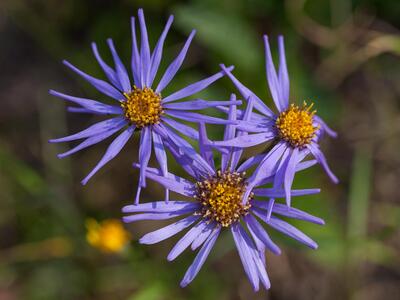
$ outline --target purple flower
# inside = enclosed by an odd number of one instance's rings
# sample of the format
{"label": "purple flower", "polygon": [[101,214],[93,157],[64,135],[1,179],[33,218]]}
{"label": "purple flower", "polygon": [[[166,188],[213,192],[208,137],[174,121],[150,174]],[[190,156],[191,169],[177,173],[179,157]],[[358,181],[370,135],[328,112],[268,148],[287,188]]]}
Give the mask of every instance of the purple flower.
{"label": "purple flower", "polygon": [[[252,176],[247,177],[245,171],[254,164],[255,157],[250,158],[242,164],[237,166],[243,151],[239,148],[230,148],[222,153],[221,162],[221,168],[217,170],[207,136],[205,125],[201,122],[199,133],[200,154],[202,158],[193,163],[192,159],[184,154],[180,154],[178,148],[171,152],[191,177],[193,181],[182,178],[170,173],[165,175],[162,171],[148,167],[145,170],[146,177],[156,181],[168,189],[189,198],[188,200],[166,202],[161,201],[125,206],[123,212],[129,214],[123,218],[125,222],[132,222],[142,220],[163,220],[179,217],[178,221],[143,236],[139,242],[143,244],[155,244],[181,232],[187,228],[191,227],[176,244],[168,255],[168,260],[172,261],[190,246],[192,250],[200,249],[192,264],[188,269],[181,283],[182,287],[188,285],[195,277],[204,263],[222,230],[230,230],[233,237],[246,274],[255,290],[259,289],[260,282],[267,290],[271,285],[266,271],[265,252],[267,250],[280,255],[280,249],[271,239],[261,222],[286,235],[314,249],[318,246],[312,239],[280,217],[297,219],[319,224],[324,224],[323,220],[300,210],[289,207],[284,204],[257,200],[264,198],[280,198],[285,196],[285,191],[281,189],[261,188],[264,183],[271,181],[274,175],[273,167],[268,171],[264,167],[264,175],[262,179],[255,171]],[[243,132],[235,129],[235,125],[226,125],[224,139],[229,140],[237,136],[241,136]],[[317,193],[320,189],[308,189],[304,190],[291,190],[291,196],[307,195]],[[229,120],[236,120],[236,105],[231,105],[229,112]],[[297,164],[299,170],[307,166],[308,161]],[[276,153],[269,152],[267,160],[272,161]]]}
{"label": "purple flower", "polygon": [[[248,147],[268,142],[275,142],[271,152],[279,152],[272,164],[277,167],[274,186],[284,186],[287,203],[290,207],[291,199],[290,191],[295,173],[296,165],[310,153],[322,167],[335,184],[339,181],[330,169],[318,143],[321,137],[326,133],[333,137],[337,136],[312,109],[312,104],[308,105],[304,102],[303,106],[297,106],[289,103],[289,79],[286,62],[283,36],[278,37],[279,53],[279,68],[277,73],[274,65],[267,36],[264,35],[266,63],[266,75],[272,97],[278,111],[276,115],[262,100],[240,82],[225,66],[221,65],[225,73],[230,79],[250,106],[258,111],[245,115],[243,111],[239,111],[238,114],[242,120],[237,128],[253,134],[240,136],[228,141],[211,142],[215,146],[227,146]],[[267,166],[264,153],[256,157],[260,165],[259,170]],[[220,108],[226,112],[228,108]]]}
{"label": "purple flower", "polygon": [[162,56],[164,41],[173,21],[173,16],[170,16],[166,25],[153,51],[150,50],[143,10],[139,9],[138,13],[141,37],[139,50],[137,43],[134,16],[131,20],[133,42],[131,68],[133,76],[133,82],[129,76],[128,72],[117,53],[112,40],[107,40],[114,62],[114,68],[108,65],[100,56],[96,44],[92,43],[93,53],[108,79],[108,82],[93,77],[85,73],[65,60],[64,64],[86,80],[99,91],[117,101],[113,106],[94,100],[75,97],[51,90],[50,94],[79,105],[79,107],[70,107],[69,110],[73,112],[98,114],[99,115],[113,115],[109,119],[99,122],[80,132],[66,137],[50,140],[50,142],[64,142],[84,139],[81,143],[69,151],[58,155],[62,158],[102,141],[116,133],[122,131],[109,146],[104,155],[92,171],[82,180],[82,184],[86,184],[91,177],[102,167],[117,155],[136,131],[140,132],[139,162],[141,167],[139,189],[145,186],[145,169],[148,164],[153,148],[163,174],[167,174],[167,160],[165,148],[166,143],[180,147],[186,151],[194,151],[186,141],[175,132],[175,130],[192,139],[198,139],[198,132],[190,127],[179,122],[174,119],[215,124],[225,124],[229,121],[196,113],[188,110],[198,110],[223,105],[232,105],[231,101],[207,101],[198,99],[182,102],[175,102],[192,95],[204,89],[224,75],[222,71],[214,75],[185,87],[165,97],[160,94],[172,80],[182,64],[195,33],[192,31],[179,54],[168,67],[156,86],[154,80],[159,67]]}

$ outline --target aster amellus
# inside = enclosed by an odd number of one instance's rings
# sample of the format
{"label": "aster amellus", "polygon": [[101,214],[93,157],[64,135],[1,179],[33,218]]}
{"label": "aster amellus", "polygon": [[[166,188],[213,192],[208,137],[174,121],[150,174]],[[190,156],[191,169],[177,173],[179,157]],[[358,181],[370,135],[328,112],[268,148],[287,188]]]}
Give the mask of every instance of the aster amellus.
{"label": "aster amellus", "polygon": [[[276,142],[270,152],[275,152],[275,160],[272,164],[277,167],[277,175],[274,182],[275,186],[283,184],[286,194],[287,204],[290,205],[290,192],[295,172],[296,165],[310,153],[323,168],[333,182],[338,183],[337,179],[328,166],[326,159],[319,146],[319,141],[324,133],[336,138],[336,133],[328,127],[322,119],[317,116],[312,103],[309,105],[305,102],[300,106],[289,104],[289,77],[286,62],[283,36],[278,37],[279,53],[279,68],[277,73],[273,62],[267,35],[264,36],[266,64],[266,75],[272,97],[279,113],[274,113],[261,99],[239,81],[224,65],[220,66],[246,100],[252,100],[254,107],[258,112],[252,112],[250,116],[237,127],[253,134],[236,137],[230,141],[214,142],[214,146],[227,146],[248,147],[269,142]],[[260,163],[260,171],[265,163],[265,154],[256,156],[254,162]],[[243,119],[243,112],[239,111],[238,115]]]}
{"label": "aster amellus", "polygon": [[[221,168],[214,167],[214,157],[208,142],[205,126],[201,123],[199,133],[200,153],[203,158],[201,169],[194,165],[189,157],[176,151],[174,155],[193,180],[185,179],[170,173],[166,175],[160,170],[148,167],[144,170],[147,177],[159,183],[168,189],[189,198],[188,200],[166,202],[162,201],[125,206],[122,211],[130,215],[124,217],[124,222],[132,222],[142,220],[164,220],[179,217],[178,221],[155,231],[147,234],[140,239],[141,244],[155,244],[179,233],[189,227],[191,227],[176,244],[168,255],[168,260],[172,261],[190,246],[192,250],[201,247],[192,264],[188,269],[181,282],[181,286],[186,286],[192,281],[200,270],[221,232],[229,230],[232,235],[246,274],[255,290],[259,289],[260,282],[267,289],[271,286],[266,270],[265,249],[280,255],[280,248],[272,241],[262,223],[312,248],[317,248],[317,244],[309,237],[280,217],[298,219],[318,224],[324,224],[323,220],[297,209],[278,203],[274,203],[273,208],[269,207],[270,202],[258,200],[264,198],[276,198],[285,197],[283,189],[261,188],[262,183],[255,171],[252,176],[247,176],[245,172],[252,163],[248,162],[238,166],[241,154],[241,149],[232,148],[222,153],[221,162]],[[224,137],[227,141],[240,134],[233,125],[227,125]],[[319,189],[309,189],[305,190],[290,190],[293,196],[305,195],[319,193]],[[235,120],[236,106],[230,106],[229,120]],[[296,166],[301,170],[303,162]],[[271,211],[272,215],[268,217],[267,210]]]}
{"label": "aster amellus", "polygon": [[122,131],[109,146],[101,160],[82,182],[84,184],[102,167],[117,155],[136,131],[140,132],[139,162],[141,167],[139,187],[145,187],[145,169],[149,161],[153,148],[158,162],[163,173],[167,175],[167,161],[165,147],[165,143],[176,146],[196,159],[193,149],[176,131],[193,139],[198,139],[198,134],[196,130],[176,120],[180,120],[218,124],[227,124],[226,120],[195,113],[188,110],[199,110],[216,106],[233,104],[228,101],[207,101],[199,99],[175,102],[194,94],[204,89],[224,75],[222,71],[214,75],[185,87],[167,96],[161,94],[164,89],[172,80],[182,64],[195,33],[192,31],[179,54],[167,68],[157,85],[154,85],[154,80],[159,67],[162,56],[164,41],[173,21],[173,16],[170,16],[162,33],[153,51],[150,50],[146,26],[143,11],[139,8],[138,15],[141,37],[139,50],[136,37],[135,18],[131,18],[132,34],[132,54],[131,67],[133,78],[132,82],[126,68],[117,53],[112,40],[107,40],[114,62],[114,67],[109,66],[101,57],[95,43],[91,44],[94,54],[109,82],[95,78],[85,73],[65,60],[64,64],[86,80],[99,91],[117,101],[115,105],[108,105],[95,100],[81,98],[68,95],[51,90],[51,94],[79,105],[68,110],[75,112],[83,112],[102,115],[112,115],[113,117],[95,124],[80,132],[66,137],[50,140],[50,142],[64,142],[85,139],[81,143],[72,149],[58,156],[64,157],[104,140],[117,132]]}

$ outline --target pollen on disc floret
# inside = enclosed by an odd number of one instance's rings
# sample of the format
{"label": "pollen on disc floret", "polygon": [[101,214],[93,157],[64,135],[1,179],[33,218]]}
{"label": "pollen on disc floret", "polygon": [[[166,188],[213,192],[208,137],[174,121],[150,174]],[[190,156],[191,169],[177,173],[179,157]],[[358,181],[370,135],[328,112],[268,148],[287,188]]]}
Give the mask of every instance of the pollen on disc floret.
{"label": "pollen on disc floret", "polygon": [[157,124],[160,122],[160,118],[163,113],[163,109],[161,103],[161,95],[155,92],[150,88],[146,87],[142,89],[138,88],[135,85],[130,93],[125,93],[126,101],[122,102],[121,106],[124,110],[124,114],[126,118],[138,128],[144,127],[148,125]]}
{"label": "pollen on disc floret", "polygon": [[240,218],[248,213],[251,206],[250,203],[253,197],[253,193],[250,194],[247,200],[243,204],[243,197],[246,191],[247,186],[245,180],[244,173],[232,172],[224,172],[218,171],[217,174],[203,181],[196,183],[196,194],[195,198],[201,203],[202,207],[199,213],[205,218],[207,218],[211,221],[215,221],[219,223],[224,227],[228,227],[233,223],[239,221]]}
{"label": "pollen on disc floret", "polygon": [[314,138],[319,127],[313,125],[313,117],[317,111],[315,110],[311,111],[313,104],[309,105],[305,102],[303,102],[303,106],[298,106],[292,103],[289,108],[281,113],[276,120],[275,124],[279,137],[289,143],[293,147],[303,147],[310,143],[313,138]]}

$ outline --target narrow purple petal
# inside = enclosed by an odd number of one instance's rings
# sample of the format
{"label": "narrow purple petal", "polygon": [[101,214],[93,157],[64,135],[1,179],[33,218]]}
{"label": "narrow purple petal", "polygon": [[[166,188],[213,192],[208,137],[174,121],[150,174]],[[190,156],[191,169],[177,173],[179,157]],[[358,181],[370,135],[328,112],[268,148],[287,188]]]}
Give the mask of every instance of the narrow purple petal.
{"label": "narrow purple petal", "polygon": [[140,81],[141,66],[139,50],[138,49],[136,34],[135,22],[135,18],[131,16],[131,23],[132,43],[132,50],[131,67],[133,75],[135,85],[140,88],[143,88]]}
{"label": "narrow purple petal", "polygon": [[318,123],[321,127],[324,132],[325,132],[330,136],[334,138],[336,138],[338,136],[337,132],[336,132],[329,127],[319,116],[314,115],[314,121]]}
{"label": "narrow purple petal", "polygon": [[162,56],[163,51],[163,47],[166,37],[171,26],[174,18],[172,14],[168,19],[168,20],[162,33],[154,49],[153,53],[151,57],[151,66],[148,79],[147,86],[152,86],[153,82],[158,70]]}
{"label": "narrow purple petal", "polygon": [[98,49],[96,43],[93,42],[91,45],[92,45],[92,50],[96,58],[96,59],[103,70],[105,74],[109,80],[114,86],[120,90],[122,90],[122,87],[119,81],[116,73],[114,69],[112,68],[107,64],[104,61],[101,57],[98,51]]}
{"label": "narrow purple petal", "polygon": [[173,260],[177,257],[186,249],[190,246],[190,245],[202,231],[206,228],[207,224],[204,220],[202,220],[194,226],[177,242],[173,248],[169,253],[167,257],[168,260],[171,261]]}
{"label": "narrow purple petal", "polygon": [[102,93],[106,95],[119,101],[123,100],[125,98],[124,97],[118,90],[108,83],[102,80],[93,77],[85,73],[74,66],[70,63],[64,59],[63,63],[68,67],[86,80],[98,90]]}
{"label": "narrow purple petal", "polygon": [[127,216],[123,216],[123,222],[128,223],[145,220],[164,220],[174,218],[178,216],[181,216],[186,214],[193,213],[193,209],[180,209],[182,210],[177,210],[172,212],[158,213],[144,213]]}
{"label": "narrow purple petal", "polygon": [[199,123],[199,150],[201,155],[211,167],[215,169],[213,153],[211,148],[209,145],[210,142],[207,135],[205,124],[203,122]]}
{"label": "narrow purple petal", "polygon": [[[229,140],[233,138],[234,138],[236,131],[236,126],[231,124],[229,124],[225,126],[224,136],[224,140]],[[232,152],[232,147],[228,153],[221,153],[221,170],[223,171],[227,170],[230,157]],[[237,109],[236,105],[231,105],[229,108],[228,120],[235,121],[236,121],[236,113]],[[236,99],[236,95],[232,93],[231,97],[231,101],[235,101]]]}
{"label": "narrow purple petal", "polygon": [[194,240],[191,245],[191,249],[194,251],[195,250],[199,247],[205,242],[216,227],[217,225],[213,222],[212,222],[208,224],[207,225],[199,234]]}
{"label": "narrow purple petal", "polygon": [[241,224],[237,223],[231,226],[231,230],[240,258],[246,274],[255,291],[258,291],[259,287],[259,279],[258,275],[257,268],[251,254],[250,250],[247,246],[240,232],[240,225]]}
{"label": "narrow purple petal", "polygon": [[288,108],[289,104],[289,100],[290,86],[289,77],[287,68],[286,57],[285,53],[284,40],[283,36],[279,36],[278,39],[279,62],[279,65],[278,78],[281,89],[281,101],[282,107],[284,110]]}
{"label": "narrow purple petal", "polygon": [[191,209],[194,211],[199,208],[199,203],[193,202],[184,201],[170,201],[169,203],[165,203],[165,201],[159,201],[139,204],[137,205],[128,205],[123,207],[122,210],[123,213],[139,213],[144,212],[157,213],[161,213],[172,212],[181,210],[186,209]]}
{"label": "narrow purple petal", "polygon": [[123,91],[127,93],[131,91],[131,86],[129,78],[127,71],[118,54],[116,50],[113,42],[112,39],[107,39],[107,42],[109,47],[112,54],[112,55],[116,69],[116,73],[121,86]]}
{"label": "narrow purple petal", "polygon": [[285,108],[283,103],[281,103],[282,96],[281,94],[281,90],[276,72],[274,64],[272,58],[270,47],[268,40],[268,38],[265,34],[264,38],[265,48],[266,70],[267,79],[271,94],[271,95],[278,110],[280,112],[284,111]]}
{"label": "narrow purple petal", "polygon": [[83,179],[81,183],[85,185],[94,174],[107,163],[115,157],[122,149],[133,134],[135,129],[135,127],[131,126],[126,130],[121,133],[110,145],[107,149],[106,152],[102,158],[92,171],[88,174],[86,178]]}
{"label": "narrow purple petal", "polygon": [[204,263],[215,243],[219,235],[220,231],[220,226],[213,231],[213,232],[204,244],[197,255],[192,264],[188,269],[183,278],[180,284],[182,288],[183,287],[187,286],[195,277],[198,273]]}
{"label": "narrow purple petal", "polygon": [[122,114],[123,112],[122,108],[119,106],[115,106],[104,104],[94,100],[83,98],[76,97],[65,94],[52,90],[48,91],[52,95],[60,98],[77,104],[90,111],[91,112],[97,112],[103,114]]}
{"label": "narrow purple petal", "polygon": [[317,160],[309,160],[307,161],[301,162],[297,164],[296,168],[296,172],[297,172],[310,168],[310,167],[315,165],[317,162]]}
{"label": "narrow purple petal", "polygon": [[86,129],[79,132],[75,134],[67,136],[62,138],[54,139],[49,140],[49,142],[54,143],[64,142],[76,140],[91,137],[107,131],[112,130],[116,128],[120,129],[122,124],[122,126],[123,126],[127,124],[127,122],[124,118],[120,117],[105,120],[97,123],[91,126]]}
{"label": "narrow purple petal", "polygon": [[233,100],[229,101],[208,101],[201,99],[197,99],[195,100],[188,101],[182,102],[168,103],[163,105],[164,109],[185,110],[201,110],[213,107],[220,106],[242,105],[242,101],[237,101]]}
{"label": "narrow purple petal", "polygon": [[248,159],[244,162],[237,168],[237,172],[243,172],[247,170],[253,166],[260,163],[263,160],[265,156],[265,154],[259,154],[254,156],[253,156]]}
{"label": "narrow purple petal", "polygon": [[[254,189],[253,191],[256,196],[266,197],[277,198],[282,198],[286,196],[285,191],[281,189],[269,188],[257,188],[259,189]],[[299,196],[316,194],[320,192],[320,189],[300,189],[298,190],[291,190],[291,196]]]}
{"label": "narrow purple petal", "polygon": [[162,121],[163,121],[171,127],[184,135],[194,140],[198,140],[199,136],[198,131],[182,123],[178,122],[175,120],[163,116],[162,118],[161,116]]}
{"label": "narrow purple petal", "polygon": [[146,169],[150,159],[152,147],[152,143],[151,128],[147,126],[142,129],[141,134],[139,152],[140,175],[139,183],[141,187],[146,187]]}
{"label": "narrow purple petal", "polygon": [[215,117],[213,117],[196,113],[184,111],[174,110],[166,110],[166,114],[173,117],[187,121],[192,122],[204,122],[208,124],[236,124],[237,121],[232,121]]}
{"label": "narrow purple petal", "polygon": [[325,157],[323,153],[320,150],[317,144],[313,143],[312,143],[307,146],[307,147],[311,152],[319,163],[321,164],[325,171],[332,181],[333,182],[336,184],[339,182],[338,178],[335,176],[329,167]]}
{"label": "narrow purple petal", "polygon": [[[224,73],[221,71],[209,77],[197,82],[187,86],[184,88],[170,95],[163,99],[163,104],[166,103],[181,99],[192,95],[196,93],[201,91],[206,88],[217,80],[223,77]],[[233,69],[232,65],[229,69],[231,70]]]}
{"label": "narrow purple petal", "polygon": [[277,218],[273,216],[267,221],[265,220],[265,216],[261,213],[255,209],[254,211],[256,215],[270,226],[288,236],[300,242],[313,249],[317,249],[318,247],[317,243],[314,241],[312,239],[296,228],[288,223]]}
{"label": "narrow purple petal", "polygon": [[269,132],[274,133],[273,122],[269,121],[264,123],[261,123],[259,120],[255,121],[244,121],[242,120],[238,123],[237,128],[240,130],[247,132]]}
{"label": "narrow purple petal", "polygon": [[[157,131],[152,130],[154,149],[157,161],[161,169],[163,176],[168,176],[167,157],[167,156],[163,143],[162,138],[155,132]],[[168,202],[169,198],[169,193],[168,189],[166,189],[165,194],[165,201]]]}
{"label": "narrow purple petal", "polygon": [[[167,177],[163,176],[161,171],[154,168],[146,167],[146,177],[151,179],[157,182],[162,185],[166,188],[170,190],[189,197],[193,197],[194,193],[194,184],[191,182],[178,176],[168,173]],[[134,167],[140,168],[140,164],[134,164]]]}
{"label": "narrow purple petal", "polygon": [[289,207],[291,206],[291,191],[292,185],[294,178],[295,173],[295,169],[298,157],[298,149],[294,148],[289,156],[290,157],[285,171],[284,180],[284,187],[286,198],[286,202]]}
{"label": "narrow purple petal", "polygon": [[265,266],[260,256],[260,254],[257,250],[253,242],[244,229],[240,224],[239,227],[239,231],[244,243],[244,244],[247,248],[251,256],[252,257],[248,259],[253,259],[254,264],[258,274],[257,276],[258,278],[262,283],[264,287],[268,290],[271,286],[270,281],[266,272]]}
{"label": "narrow purple petal", "polygon": [[227,76],[228,76],[239,91],[245,100],[246,99],[253,98],[255,101],[254,107],[260,112],[265,115],[269,117],[273,117],[275,115],[274,114],[266,105],[261,99],[246,87],[230,72],[232,70],[230,70],[223,65],[219,65]]}
{"label": "narrow purple petal", "polygon": [[150,69],[150,51],[147,31],[145,19],[144,14],[142,9],[138,9],[138,14],[141,36],[141,42],[140,53],[141,67],[140,78],[142,87],[143,87],[147,85],[147,79]]}
{"label": "narrow purple petal", "polygon": [[168,67],[160,81],[156,89],[156,93],[161,93],[165,87],[169,84],[176,74],[180,68],[182,64],[192,40],[193,39],[196,32],[197,31],[193,30],[186,41],[182,49],[178,55],[175,59]]}
{"label": "narrow purple petal", "polygon": [[268,234],[262,226],[256,219],[255,217],[250,214],[248,214],[245,218],[247,224],[249,228],[253,231],[255,236],[264,243],[265,246],[273,253],[277,255],[281,255],[281,251],[280,249],[271,239]]}
{"label": "narrow purple petal", "polygon": [[144,235],[139,241],[141,244],[154,244],[169,238],[170,237],[180,232],[192,224],[197,220],[201,217],[200,216],[192,215],[191,215],[174,223],[162,228]]}
{"label": "narrow purple petal", "polygon": [[115,133],[121,129],[125,126],[125,123],[123,123],[118,126],[114,128],[96,135],[90,137],[85,140],[81,143],[75,147],[64,153],[57,155],[59,158],[63,158],[79,151],[90,146],[98,143],[104,140]]}
{"label": "narrow purple petal", "polygon": [[245,148],[261,144],[269,141],[273,139],[275,134],[267,132],[268,133],[266,133],[262,132],[264,133],[259,133],[255,134],[238,136],[237,137],[230,140],[224,141],[215,141],[211,143],[216,146],[233,147],[233,146],[238,147]]}

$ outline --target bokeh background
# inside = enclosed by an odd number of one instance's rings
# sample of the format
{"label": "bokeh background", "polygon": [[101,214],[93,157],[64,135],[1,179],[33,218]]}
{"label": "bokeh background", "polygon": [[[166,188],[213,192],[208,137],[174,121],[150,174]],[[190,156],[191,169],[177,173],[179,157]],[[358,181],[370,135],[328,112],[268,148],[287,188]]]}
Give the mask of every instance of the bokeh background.
{"label": "bokeh background", "polygon": [[[196,0],[186,1],[164,0],[101,0],[0,0],[0,299],[127,299],[132,300],[189,299],[400,299],[400,207],[399,203],[400,163],[400,2],[396,0],[247,0]],[[78,131],[99,118],[66,113],[64,102],[48,95],[48,88],[91,98],[98,96],[94,89],[63,66],[61,60],[66,58],[90,74],[103,76],[91,52],[90,41],[96,41],[103,55],[110,59],[105,39],[112,36],[124,61],[128,64],[131,46],[129,19],[140,7],[144,7],[151,41],[153,46],[170,13],[175,14],[175,21],[167,40],[162,69],[172,60],[192,28],[199,30],[182,69],[169,90],[174,90],[218,71],[218,63],[236,64],[235,75],[272,105],[266,86],[262,34],[269,33],[275,52],[277,34],[285,34],[291,85],[291,100],[300,103],[305,100],[314,101],[320,115],[340,134],[338,139],[324,141],[322,146],[334,171],[341,180],[339,185],[332,185],[318,166],[296,176],[295,187],[322,187],[320,195],[296,198],[293,204],[327,220],[325,226],[294,223],[319,243],[319,249],[314,251],[270,231],[283,250],[282,256],[267,255],[267,267],[272,283],[272,289],[254,294],[247,280],[229,234],[223,235],[195,281],[188,288],[180,289],[179,282],[195,254],[188,251],[171,264],[165,258],[177,237],[153,246],[140,246],[136,240],[143,234],[161,225],[153,222],[142,222],[126,227],[133,239],[120,253],[107,253],[89,245],[86,239],[88,219],[103,220],[121,218],[120,208],[132,201],[137,181],[137,172],[130,167],[136,158],[138,139],[134,139],[120,155],[103,169],[83,188],[79,182],[103,154],[108,141],[60,161],[55,155],[73,146],[48,144],[46,140]],[[201,96],[207,99],[227,99],[234,89],[228,79],[222,79]],[[162,198],[163,190],[153,183],[143,194],[142,201]],[[208,127],[214,138],[221,135],[221,127]],[[171,170],[180,173],[179,167],[171,161]]]}

